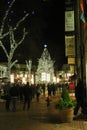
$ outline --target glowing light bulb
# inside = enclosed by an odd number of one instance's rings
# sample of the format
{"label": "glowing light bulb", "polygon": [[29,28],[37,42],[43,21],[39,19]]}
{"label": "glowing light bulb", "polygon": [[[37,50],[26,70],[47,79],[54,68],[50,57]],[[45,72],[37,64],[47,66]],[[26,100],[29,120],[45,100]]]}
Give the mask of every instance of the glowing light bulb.
{"label": "glowing light bulb", "polygon": [[45,43],[44,47],[47,48],[47,45]]}

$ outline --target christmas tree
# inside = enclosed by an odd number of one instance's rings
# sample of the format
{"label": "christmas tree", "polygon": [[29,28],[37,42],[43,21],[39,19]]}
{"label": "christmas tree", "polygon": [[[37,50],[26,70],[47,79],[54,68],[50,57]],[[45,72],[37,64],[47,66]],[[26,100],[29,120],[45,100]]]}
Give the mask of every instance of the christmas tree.
{"label": "christmas tree", "polygon": [[46,45],[45,44],[43,52],[40,59],[39,58],[38,65],[36,75],[36,83],[53,83],[54,71],[54,61],[51,60],[51,58],[50,53],[49,53]]}

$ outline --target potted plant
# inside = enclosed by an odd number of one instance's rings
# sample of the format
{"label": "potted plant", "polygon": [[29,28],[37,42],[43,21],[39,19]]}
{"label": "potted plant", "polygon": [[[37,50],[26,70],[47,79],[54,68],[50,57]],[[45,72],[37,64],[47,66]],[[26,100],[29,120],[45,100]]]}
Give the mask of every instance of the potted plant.
{"label": "potted plant", "polygon": [[58,109],[59,118],[61,122],[71,122],[73,119],[74,106],[76,105],[76,101],[74,101],[70,98],[69,93],[67,89],[67,88],[64,87],[62,90],[62,91],[61,95],[59,99],[56,103],[55,105],[56,109]]}

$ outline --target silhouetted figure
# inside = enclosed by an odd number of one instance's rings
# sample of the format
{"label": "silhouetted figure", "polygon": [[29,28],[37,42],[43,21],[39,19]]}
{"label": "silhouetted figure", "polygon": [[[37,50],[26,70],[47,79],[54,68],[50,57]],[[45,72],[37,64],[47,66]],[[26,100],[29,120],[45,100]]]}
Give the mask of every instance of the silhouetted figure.
{"label": "silhouetted figure", "polygon": [[77,118],[78,111],[80,108],[81,106],[81,111],[83,111],[83,107],[84,95],[84,86],[82,80],[79,78],[77,82],[77,86],[75,86],[75,95],[77,103],[77,104],[74,110],[74,117]]}
{"label": "silhouetted figure", "polygon": [[6,96],[5,103],[5,107],[8,112],[10,109],[11,98],[10,91],[10,83],[9,81],[6,85],[5,96]]}
{"label": "silhouetted figure", "polygon": [[32,97],[32,91],[31,86],[30,88],[28,81],[27,83],[24,87],[23,89],[24,101],[23,109],[24,111],[26,107],[27,109],[27,111],[30,107],[30,105]]}
{"label": "silhouetted figure", "polygon": [[51,95],[52,89],[51,87],[51,84],[49,84],[47,85],[48,95],[52,96]]}
{"label": "silhouetted figure", "polygon": [[12,111],[14,111],[15,113],[16,109],[16,104],[19,97],[19,88],[16,83],[14,83],[10,90],[11,99],[12,103]]}
{"label": "silhouetted figure", "polygon": [[36,90],[36,94],[37,102],[39,102],[39,98],[42,92],[41,86],[39,84],[35,87],[37,87]]}

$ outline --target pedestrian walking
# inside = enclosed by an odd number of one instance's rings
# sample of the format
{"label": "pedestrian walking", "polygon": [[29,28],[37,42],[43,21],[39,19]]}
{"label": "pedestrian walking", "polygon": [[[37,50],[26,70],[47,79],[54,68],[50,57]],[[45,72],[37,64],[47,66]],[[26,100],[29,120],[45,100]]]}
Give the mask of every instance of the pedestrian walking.
{"label": "pedestrian walking", "polygon": [[6,85],[5,94],[4,92],[5,96],[5,107],[7,111],[10,111],[10,105],[11,101],[10,88],[10,83],[9,81]]}
{"label": "pedestrian walking", "polygon": [[36,90],[36,94],[37,102],[39,102],[39,98],[42,92],[42,90],[40,84],[39,84],[35,87],[37,87]]}
{"label": "pedestrian walking", "polygon": [[6,95],[5,107],[7,111],[10,111],[10,107],[11,99],[10,95]]}
{"label": "pedestrian walking", "polygon": [[29,82],[26,82],[28,83],[24,86],[23,90],[24,102],[23,106],[23,110],[27,109],[27,111],[30,107],[31,102],[32,98],[32,90],[30,84],[29,86]]}
{"label": "pedestrian walking", "polygon": [[11,99],[12,103],[12,111],[16,112],[14,111],[16,111],[16,107],[17,101],[19,98],[19,88],[17,84],[18,83],[14,83],[10,90]]}

